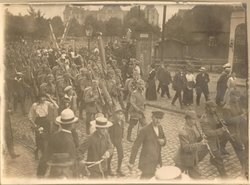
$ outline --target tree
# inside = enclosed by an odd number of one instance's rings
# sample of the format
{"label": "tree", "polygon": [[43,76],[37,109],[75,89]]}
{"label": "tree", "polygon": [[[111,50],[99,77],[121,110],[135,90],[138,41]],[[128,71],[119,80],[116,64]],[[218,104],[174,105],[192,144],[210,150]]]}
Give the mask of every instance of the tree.
{"label": "tree", "polygon": [[105,22],[105,36],[121,36],[122,34],[122,23],[120,19],[116,18],[113,18],[109,19],[109,20]]}
{"label": "tree", "polygon": [[132,37],[135,37],[135,33],[146,32],[151,32],[157,35],[160,35],[160,30],[159,26],[154,26],[148,23],[146,19],[145,20],[145,15],[143,11],[140,8],[140,6],[134,6],[136,7],[132,7],[129,12],[128,12],[124,18],[124,25],[123,30],[125,30],[128,28],[130,28],[132,31]]}
{"label": "tree", "polygon": [[64,31],[64,27],[63,22],[60,16],[56,16],[51,19],[51,24],[53,28],[56,39],[57,38],[62,36]]}
{"label": "tree", "polygon": [[91,15],[88,15],[85,20],[85,26],[92,26],[93,30],[93,34],[97,33],[95,32],[100,32],[104,33],[105,31],[105,23],[103,21],[97,20],[97,18]]}
{"label": "tree", "polygon": [[84,34],[84,29],[82,25],[80,25],[78,21],[74,18],[70,21],[69,27],[68,36],[77,37],[82,37]]}

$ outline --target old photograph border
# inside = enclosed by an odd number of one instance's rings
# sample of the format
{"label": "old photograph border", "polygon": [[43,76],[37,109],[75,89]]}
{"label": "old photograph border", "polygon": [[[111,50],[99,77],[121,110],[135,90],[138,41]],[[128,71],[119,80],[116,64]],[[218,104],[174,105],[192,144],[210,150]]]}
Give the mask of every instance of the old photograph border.
{"label": "old photograph border", "polygon": [[[249,106],[249,67],[249,60],[250,26],[249,22],[250,18],[250,1],[245,0],[237,1],[230,0],[228,1],[224,1],[208,0],[204,1],[200,0],[192,0],[188,1],[184,0],[182,2],[178,1],[114,1],[87,1],[83,2],[79,1],[51,1],[47,0],[39,1],[31,0],[33,1],[3,1],[4,2],[0,1],[0,20],[1,24],[0,33],[0,52],[1,56],[0,73],[0,85],[1,117],[0,115],[1,121],[1,184],[206,184],[250,184],[249,180],[236,180],[238,179],[222,180],[217,179],[215,180],[195,180],[185,181],[181,180],[161,181],[155,181],[153,180],[147,181],[131,179],[103,180],[93,180],[93,181],[82,179],[84,180],[56,180],[34,179],[7,178],[3,176],[4,159],[3,155],[4,138],[3,134],[4,126],[3,127],[5,107],[4,102],[5,97],[4,93],[5,73],[4,61],[5,57],[5,47],[4,43],[5,37],[5,25],[6,25],[4,12],[6,4],[13,5],[17,5],[21,4],[25,5],[30,4],[36,4],[51,5],[58,4],[62,5],[73,4],[89,5],[118,4],[122,5],[127,4],[135,5],[133,4],[143,5],[147,4],[162,5],[172,5],[176,4],[187,5],[224,5],[231,4],[231,5],[244,3],[246,6],[246,18],[247,32],[248,70],[247,86],[248,102],[248,108]],[[248,122],[249,120],[250,112],[248,114]]]}

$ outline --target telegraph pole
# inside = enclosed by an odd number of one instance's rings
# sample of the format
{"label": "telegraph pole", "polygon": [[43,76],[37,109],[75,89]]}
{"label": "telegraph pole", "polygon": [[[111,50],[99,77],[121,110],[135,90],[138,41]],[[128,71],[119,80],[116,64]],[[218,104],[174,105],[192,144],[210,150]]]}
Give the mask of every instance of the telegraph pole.
{"label": "telegraph pole", "polygon": [[166,5],[164,5],[163,10],[163,17],[162,28],[161,43],[161,61],[159,62],[163,62],[164,54],[163,55],[164,51],[163,53],[164,48],[164,44],[163,46],[164,42],[165,38],[164,39],[165,33],[165,28],[166,14]]}

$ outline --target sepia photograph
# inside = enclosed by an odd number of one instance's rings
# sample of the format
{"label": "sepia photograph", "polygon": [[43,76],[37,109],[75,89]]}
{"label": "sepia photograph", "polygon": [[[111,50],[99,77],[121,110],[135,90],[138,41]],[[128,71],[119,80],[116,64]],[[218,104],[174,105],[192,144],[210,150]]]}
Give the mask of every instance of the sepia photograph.
{"label": "sepia photograph", "polygon": [[19,3],[1,4],[2,8],[3,51],[1,75],[3,79],[1,101],[2,106],[1,141],[1,184],[44,184],[49,183],[64,184],[68,182],[80,184],[93,183],[162,183],[199,184],[232,183],[249,184],[249,158],[248,61],[249,3],[240,2],[177,2],[173,1],[165,2],[150,1],[144,2],[123,1],[107,2],[69,2]]}

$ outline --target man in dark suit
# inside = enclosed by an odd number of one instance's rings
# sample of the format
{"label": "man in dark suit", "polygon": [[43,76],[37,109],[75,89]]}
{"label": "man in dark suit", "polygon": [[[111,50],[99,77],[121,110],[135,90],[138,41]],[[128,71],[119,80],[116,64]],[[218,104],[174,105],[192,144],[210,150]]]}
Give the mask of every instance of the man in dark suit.
{"label": "man in dark suit", "polygon": [[[61,126],[60,131],[59,131],[52,135],[50,140],[49,143],[49,158],[52,162],[51,164],[53,163],[52,167],[50,171],[50,175],[54,177],[60,176],[60,174],[58,174],[58,166],[62,166],[65,163],[71,162],[69,168],[68,173],[66,174],[70,174],[69,177],[75,177],[76,175],[76,171],[75,167],[77,156],[77,151],[75,143],[72,132],[71,133],[73,123],[77,122],[79,118],[75,117],[74,112],[70,109],[66,109],[61,112],[61,115],[56,118],[56,122],[60,124]],[[59,159],[59,156],[65,155],[64,154],[68,156],[68,161],[62,161],[65,159]],[[60,164],[57,164],[58,161],[60,161]],[[58,158],[56,157],[54,156],[58,156]]]}
{"label": "man in dark suit", "polygon": [[183,107],[182,98],[182,93],[186,85],[186,79],[185,75],[182,68],[181,70],[180,68],[180,71],[176,73],[173,79],[172,88],[173,86],[173,88],[176,92],[174,97],[171,103],[173,105],[175,105],[175,102],[178,98],[180,105],[181,109]]}
{"label": "man in dark suit", "polygon": [[[113,145],[110,139],[110,137],[106,129],[113,125],[112,123],[108,121],[105,117],[97,117],[93,123],[93,126],[95,126],[96,130],[93,134],[91,134],[88,140],[87,149],[88,147],[87,158],[87,162],[92,162],[91,167],[89,167],[90,174],[90,178],[94,179],[103,178],[107,177],[108,173],[107,164],[107,159],[112,155],[113,151]],[[99,165],[98,161],[100,161],[103,160]]]}
{"label": "man in dark suit", "polygon": [[216,91],[217,91],[216,96],[216,104],[220,106],[223,106],[224,104],[224,98],[227,88],[227,83],[229,76],[229,74],[231,70],[231,66],[230,64],[226,64],[223,66],[224,70],[220,76],[217,82]]}
{"label": "man in dark suit", "polygon": [[207,70],[203,67],[202,67],[198,70],[201,72],[197,74],[196,78],[196,82],[195,86],[196,90],[196,105],[199,106],[200,104],[200,100],[202,92],[203,93],[205,97],[205,99],[207,102],[209,97],[209,93],[208,84],[210,80],[209,75],[209,74],[204,71]]}
{"label": "man in dark suit", "polygon": [[152,111],[152,123],[142,128],[133,145],[129,161],[129,165],[128,166],[130,170],[132,170],[134,162],[135,162],[136,156],[141,145],[142,145],[142,148],[139,160],[139,166],[138,168],[142,171],[141,178],[142,179],[149,179],[153,177],[155,173],[157,165],[162,165],[161,154],[161,147],[165,145],[166,143],[166,139],[163,130],[162,126],[160,125],[160,121],[163,117],[163,112],[158,111],[154,111],[153,113]]}
{"label": "man in dark suit", "polygon": [[159,86],[161,89],[161,97],[165,97],[164,96],[166,92],[167,97],[170,98],[171,98],[169,91],[169,89],[168,85],[172,82],[172,78],[170,73],[167,68],[167,66],[165,63],[162,68],[158,71],[157,77],[159,81]]}
{"label": "man in dark suit", "polygon": [[[109,130],[110,139],[117,151],[118,157],[118,165],[117,172],[116,170],[118,176],[124,176],[124,175],[121,170],[122,161],[124,156],[122,143],[124,132],[124,125],[123,114],[122,109],[117,109],[114,114],[112,122],[113,122],[113,126],[110,127]],[[108,167],[109,175],[112,175],[111,166],[111,161],[113,156],[112,154],[108,160]]]}
{"label": "man in dark suit", "polygon": [[206,142],[205,140],[202,140],[202,137],[200,133],[196,124],[196,113],[193,111],[187,111],[185,114],[185,123],[184,127],[180,130],[178,135],[179,135],[180,146],[178,150],[174,159],[175,163],[176,166],[180,168],[182,172],[187,172],[187,173],[191,178],[198,179],[201,177],[198,166],[199,161],[203,159],[207,153]]}

